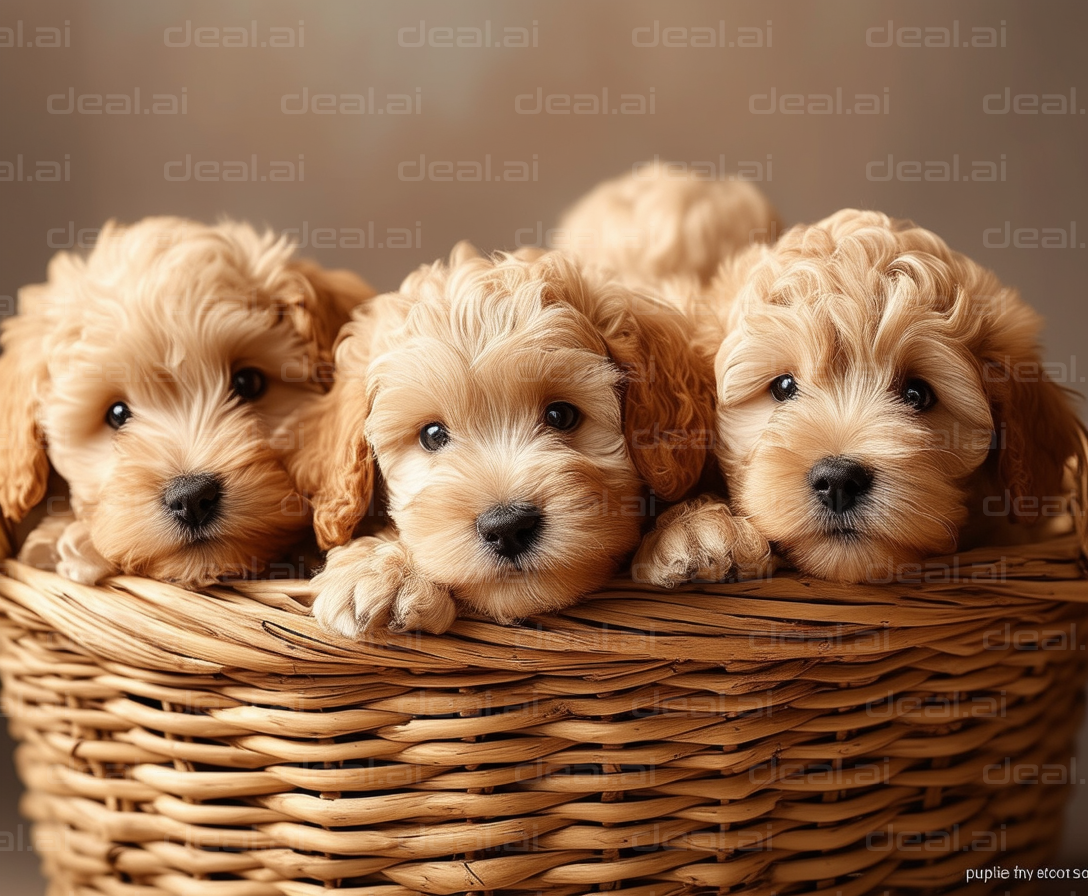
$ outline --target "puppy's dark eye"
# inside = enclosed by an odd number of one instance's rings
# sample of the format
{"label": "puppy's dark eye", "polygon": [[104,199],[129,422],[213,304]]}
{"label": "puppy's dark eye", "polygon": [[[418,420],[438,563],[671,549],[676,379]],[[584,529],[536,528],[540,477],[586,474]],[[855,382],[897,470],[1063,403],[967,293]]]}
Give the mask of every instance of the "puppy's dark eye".
{"label": "puppy's dark eye", "polygon": [[437,422],[433,422],[426,425],[421,428],[419,438],[421,446],[426,450],[432,452],[439,450],[449,443],[450,439],[450,435],[448,429],[442,424]]}
{"label": "puppy's dark eye", "polygon": [[267,387],[267,382],[263,373],[255,368],[244,368],[235,372],[232,377],[232,391],[244,402],[254,401],[263,395]]}
{"label": "puppy's dark eye", "polygon": [[796,397],[798,393],[798,387],[795,379],[792,374],[783,374],[772,380],[770,387],[770,391],[774,399],[779,402],[783,402]]}
{"label": "puppy's dark eye", "polygon": [[937,402],[937,398],[932,388],[927,382],[918,378],[912,378],[905,382],[900,393],[901,399],[908,405],[917,411],[924,411],[929,409]]}
{"label": "puppy's dark eye", "polygon": [[544,412],[544,423],[548,426],[563,431],[571,430],[580,422],[580,411],[574,406],[566,402],[556,402],[547,406]]}
{"label": "puppy's dark eye", "polygon": [[120,429],[128,420],[131,416],[131,412],[126,403],[118,401],[112,404],[108,409],[105,418],[106,423],[114,429]]}

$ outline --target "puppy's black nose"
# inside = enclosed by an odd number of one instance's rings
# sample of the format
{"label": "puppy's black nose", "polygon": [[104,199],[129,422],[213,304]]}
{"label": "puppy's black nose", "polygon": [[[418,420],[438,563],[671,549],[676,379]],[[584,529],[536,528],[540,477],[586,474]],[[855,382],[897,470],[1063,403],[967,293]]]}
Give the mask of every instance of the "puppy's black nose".
{"label": "puppy's black nose", "polygon": [[808,481],[822,504],[834,513],[840,514],[850,509],[861,495],[868,491],[872,483],[872,474],[858,463],[848,458],[838,456],[825,458],[819,461],[809,470]]}
{"label": "puppy's black nose", "polygon": [[168,515],[183,527],[194,530],[206,525],[213,521],[217,513],[221,494],[221,483],[216,476],[206,473],[181,475],[170,481],[163,493],[162,499],[163,507]]}
{"label": "puppy's black nose", "polygon": [[497,555],[508,559],[513,559],[528,550],[537,540],[541,529],[542,513],[536,506],[525,503],[517,503],[510,505],[496,505],[480,515],[476,522],[478,534]]}

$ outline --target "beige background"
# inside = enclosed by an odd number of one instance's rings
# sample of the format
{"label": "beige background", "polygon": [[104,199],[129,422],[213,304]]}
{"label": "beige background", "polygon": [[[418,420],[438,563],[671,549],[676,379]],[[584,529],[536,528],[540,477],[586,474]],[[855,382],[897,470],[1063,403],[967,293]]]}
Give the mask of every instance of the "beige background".
{"label": "beige background", "polygon": [[[0,304],[7,309],[19,285],[41,279],[51,252],[105,221],[167,212],[211,220],[224,213],[311,234],[306,252],[326,264],[353,267],[382,288],[392,288],[411,267],[445,253],[461,237],[491,249],[542,238],[565,206],[593,183],[654,155],[727,172],[761,163],[764,187],[788,222],[815,220],[845,205],[875,208],[919,221],[1017,286],[1047,316],[1046,352],[1083,392],[1088,359],[1079,359],[1087,330],[1086,279],[1088,140],[1085,3],[874,2],[744,3],[258,3],[29,2],[6,0],[0,17],[0,44],[17,40],[21,21],[24,46],[0,47],[0,164],[0,178],[22,163],[23,180],[0,182]],[[537,92],[586,107],[607,88],[609,108],[642,96],[646,115],[517,114],[516,97],[532,108]],[[91,111],[99,94],[117,109],[139,89],[144,108],[171,94],[186,114],[97,115],[48,113],[67,106],[69,90]],[[365,115],[283,114],[307,94],[375,95]],[[1076,228],[1074,248],[986,248],[984,231],[995,228],[1003,241],[1006,221],[1010,230],[1048,228],[1055,243]],[[417,172],[421,155],[433,175],[491,161],[492,173],[529,169],[529,182],[400,180]],[[782,94],[843,96],[842,114],[751,114]],[[32,854],[22,851],[3,858],[0,893],[41,893]],[[1088,786],[1077,784],[1064,856],[1083,865],[1088,855]],[[1005,176],[996,182],[883,180],[889,155],[901,176],[957,165],[961,178],[991,163]],[[878,47],[866,43],[887,41],[889,19],[896,44],[957,29],[962,44],[993,31],[1002,47]],[[1058,101],[1031,97],[1076,93],[1074,114],[984,114],[983,97],[1000,109],[1007,88],[1025,111]],[[0,831],[17,832],[16,789],[3,743]],[[490,29],[492,47],[400,46],[419,39],[422,19],[428,43],[442,43],[446,26],[464,42]],[[257,47],[165,46],[165,29],[179,43],[188,20],[194,45],[256,39]],[[373,224],[373,244],[363,248],[315,248],[313,242],[348,240]],[[652,39],[655,20],[660,40],[676,43],[713,38],[718,47],[635,47]],[[231,162],[245,162],[247,182],[197,181],[196,174],[240,171]],[[877,95],[880,115],[858,114],[861,95]],[[274,162],[294,164],[293,183],[259,179],[287,168]],[[494,46],[525,28],[530,47]],[[27,46],[30,40],[46,42],[54,27],[67,47]],[[164,171],[182,173],[189,157],[193,179],[167,181]],[[294,48],[259,46],[290,34]],[[60,169],[60,183],[26,178]],[[408,248],[376,246],[407,238]]]}

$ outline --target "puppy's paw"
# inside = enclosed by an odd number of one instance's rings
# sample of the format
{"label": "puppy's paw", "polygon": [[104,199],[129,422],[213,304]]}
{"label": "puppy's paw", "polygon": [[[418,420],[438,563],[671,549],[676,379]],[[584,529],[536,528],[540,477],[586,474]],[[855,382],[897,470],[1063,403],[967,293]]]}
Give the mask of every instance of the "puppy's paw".
{"label": "puppy's paw", "polygon": [[68,526],[74,522],[74,516],[70,513],[55,515],[49,515],[30,532],[19,551],[18,558],[19,562],[44,570],[56,572],[60,558],[58,544]]}
{"label": "puppy's paw", "polygon": [[88,585],[95,585],[103,579],[120,571],[97,551],[92,542],[89,528],[83,521],[77,520],[66,527],[56,543],[56,572],[73,581]]}
{"label": "puppy's paw", "polygon": [[437,634],[446,631],[456,619],[456,607],[449,589],[416,575],[412,567],[410,557],[400,542],[374,537],[364,537],[330,551],[325,569],[312,579],[318,595],[313,605],[313,614],[321,625],[347,638],[357,638],[368,632],[385,627],[392,631],[421,630]]}
{"label": "puppy's paw", "polygon": [[654,528],[643,540],[632,562],[632,578],[666,589],[690,581],[720,582],[730,579],[762,577],[773,569],[773,559],[769,543],[746,519],[734,516],[724,502],[710,495],[674,506],[659,518]]}

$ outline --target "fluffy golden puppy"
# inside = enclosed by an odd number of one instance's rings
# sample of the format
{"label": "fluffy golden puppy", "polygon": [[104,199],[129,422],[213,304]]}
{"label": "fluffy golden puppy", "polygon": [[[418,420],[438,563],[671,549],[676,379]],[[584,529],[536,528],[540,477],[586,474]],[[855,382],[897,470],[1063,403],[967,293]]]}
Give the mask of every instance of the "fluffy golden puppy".
{"label": "fluffy golden puppy", "polygon": [[737,179],[721,180],[699,177],[689,166],[656,161],[635,165],[631,172],[598,185],[573,205],[560,221],[556,243],[583,264],[599,265],[631,284],[655,287],[676,279],[706,286],[726,258],[752,244],[774,242],[781,225],[772,204],[752,182]]}
{"label": "fluffy golden puppy", "polygon": [[1041,321],[1012,288],[925,229],[870,211],[843,210],[816,224],[789,229],[773,248],[756,247],[727,264],[713,289],[723,304],[726,334],[716,358],[718,460],[728,482],[732,509],[745,517],[802,572],[841,582],[887,581],[928,556],[954,551],[958,543],[1010,537],[998,531],[1007,522],[1031,522],[1063,512],[1063,472],[1070,457],[1085,462],[1080,428],[1064,390],[1046,377],[1037,341]]}
{"label": "fluffy golden puppy", "polygon": [[[684,313],[692,330],[691,349],[712,364],[724,334],[720,303],[706,288],[723,263],[749,247],[775,241],[782,224],[772,204],[753,183],[734,177],[725,181],[700,177],[689,166],[657,161],[635,165],[630,173],[602,183],[576,202],[561,220],[556,241],[579,263],[653,294]],[[632,578],[666,588],[694,578],[713,581],[765,573],[771,566],[771,551],[766,539],[742,516],[732,514],[726,502],[714,495],[724,492],[724,483],[708,475],[701,484],[708,494],[665,511],[642,542],[632,564]]]}
{"label": "fluffy golden puppy", "polygon": [[21,314],[4,324],[0,421],[5,443],[0,451],[0,508],[8,521],[19,521],[44,495],[50,463],[68,483],[74,519],[50,520],[25,546],[34,559],[53,553],[59,573],[90,584],[119,571],[197,586],[259,570],[308,529],[309,512],[289,475],[273,433],[290,414],[326,391],[331,381],[331,350],[335,335],[355,304],[373,295],[369,287],[349,272],[327,272],[294,258],[286,241],[236,222],[209,226],[174,218],[149,218],[129,227],[108,223],[88,257],[60,252],[50,262],[47,282],[20,291]]}
{"label": "fluffy golden puppy", "polygon": [[[315,617],[348,638],[380,626],[441,632],[453,624],[459,604],[503,623],[562,608],[605,582],[637,544],[654,499],[677,500],[696,484],[709,453],[714,389],[710,364],[690,351],[690,329],[677,311],[618,285],[584,276],[562,253],[480,256],[464,243],[445,262],[422,268],[404,281],[399,292],[378,297],[344,329],[336,351],[337,380],[329,394],[299,415],[300,449],[291,460],[291,472],[312,495],[319,544],[330,548],[326,567],[316,578]],[[370,503],[379,471],[393,528],[348,542]]]}

